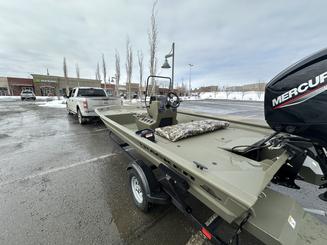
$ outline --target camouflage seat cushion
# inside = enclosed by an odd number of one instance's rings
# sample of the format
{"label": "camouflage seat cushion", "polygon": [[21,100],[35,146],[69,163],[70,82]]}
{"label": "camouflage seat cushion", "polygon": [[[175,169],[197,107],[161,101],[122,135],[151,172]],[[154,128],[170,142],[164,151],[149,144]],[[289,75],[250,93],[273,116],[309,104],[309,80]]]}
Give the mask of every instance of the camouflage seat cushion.
{"label": "camouflage seat cushion", "polygon": [[161,128],[157,128],[155,131],[157,135],[164,137],[171,141],[175,142],[184,138],[187,138],[193,136],[215,131],[219,129],[223,129],[229,126],[229,123],[225,121],[211,120],[202,120],[200,121],[196,121],[185,123],[181,123],[176,125],[163,127]]}

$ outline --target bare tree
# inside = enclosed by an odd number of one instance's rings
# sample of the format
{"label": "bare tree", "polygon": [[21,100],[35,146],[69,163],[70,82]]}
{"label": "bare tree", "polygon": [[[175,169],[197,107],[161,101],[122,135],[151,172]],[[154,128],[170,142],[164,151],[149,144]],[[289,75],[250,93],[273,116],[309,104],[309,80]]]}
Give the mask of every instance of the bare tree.
{"label": "bare tree", "polygon": [[76,70],[76,75],[78,84],[78,88],[80,85],[79,84],[80,76],[80,72],[78,63],[77,62],[75,66]]}
{"label": "bare tree", "polygon": [[127,38],[126,45],[126,70],[127,76],[126,85],[128,85],[129,100],[131,100],[131,85],[133,62],[133,56],[132,49],[131,47],[129,38]]}
{"label": "bare tree", "polygon": [[260,100],[263,93],[265,89],[266,83],[261,81],[259,81],[256,87],[257,87],[257,92],[256,90],[258,98]]}
{"label": "bare tree", "polygon": [[182,79],[182,86],[183,96],[186,96],[187,90],[188,90],[187,85],[187,83],[184,83],[184,79]]}
{"label": "bare tree", "polygon": [[116,84],[115,88],[116,92],[117,97],[118,96],[119,90],[120,74],[120,56],[118,51],[116,49],[115,51],[115,72]]}
{"label": "bare tree", "polygon": [[[150,20],[150,30],[148,34],[148,37],[150,49],[150,64],[149,62],[150,75],[156,75],[157,65],[157,59],[156,55],[157,49],[158,43],[157,45],[158,39],[157,41],[158,32],[156,20],[156,8],[158,1],[159,0],[156,0],[153,4],[152,8],[152,12]],[[152,88],[151,94],[155,94],[156,82],[156,80],[152,78],[151,80],[151,84]]]}
{"label": "bare tree", "polygon": [[225,88],[226,98],[227,99],[228,99],[230,94],[233,92],[233,87],[229,87],[225,86],[224,90]]}
{"label": "bare tree", "polygon": [[68,73],[66,59],[64,56],[63,61],[63,67],[64,77],[67,78],[68,77]]}
{"label": "bare tree", "polygon": [[139,50],[137,53],[139,69],[139,97],[141,98],[142,93],[143,79],[143,72],[144,68],[143,63],[143,52]]}
{"label": "bare tree", "polygon": [[99,81],[101,80],[101,76],[100,72],[99,61],[97,64],[95,76],[96,80],[100,80]]}
{"label": "bare tree", "polygon": [[238,87],[239,89],[237,90],[241,93],[241,97],[243,101],[245,95],[248,90],[246,87],[247,86],[242,85]]}
{"label": "bare tree", "polygon": [[106,78],[107,74],[106,69],[106,64],[104,54],[102,54],[102,67],[103,71],[104,85],[104,89],[106,89]]}
{"label": "bare tree", "polygon": [[[68,71],[67,66],[66,59],[64,56],[63,61],[63,68],[64,78],[66,85],[66,96],[68,91],[69,94],[69,90],[68,77]],[[59,92],[57,88],[57,93],[59,99]]]}

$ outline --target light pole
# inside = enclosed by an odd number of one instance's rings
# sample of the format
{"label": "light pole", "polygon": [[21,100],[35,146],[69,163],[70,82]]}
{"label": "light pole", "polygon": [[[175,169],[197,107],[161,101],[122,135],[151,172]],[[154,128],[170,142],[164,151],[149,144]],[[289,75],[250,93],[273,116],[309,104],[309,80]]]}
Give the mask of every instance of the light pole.
{"label": "light pole", "polygon": [[191,93],[191,70],[194,65],[192,64],[188,64],[189,66],[189,97]]}
{"label": "light pole", "polygon": [[[175,44],[173,41],[172,46],[172,48],[170,52],[165,57],[165,61],[161,68],[166,69],[172,68],[171,83],[169,84],[169,88],[170,90],[173,89],[174,83],[174,66],[175,50]],[[168,58],[169,58],[172,57],[172,67],[170,66],[168,62]]]}

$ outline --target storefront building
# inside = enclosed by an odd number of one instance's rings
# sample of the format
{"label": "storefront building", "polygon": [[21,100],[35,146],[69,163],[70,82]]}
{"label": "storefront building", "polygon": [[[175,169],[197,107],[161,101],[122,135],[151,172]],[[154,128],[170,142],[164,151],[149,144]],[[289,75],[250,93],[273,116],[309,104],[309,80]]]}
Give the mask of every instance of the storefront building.
{"label": "storefront building", "polygon": [[53,76],[47,76],[32,74],[35,91],[36,95],[39,96],[53,96],[58,94],[55,92],[59,90],[59,80],[57,77]]}
{"label": "storefront building", "polygon": [[39,74],[31,74],[33,78],[33,81],[36,95],[43,96],[61,96],[68,95],[71,90],[75,87],[101,87],[101,80],[79,78],[81,79],[75,78],[66,78],[58,76],[45,75]]}
{"label": "storefront building", "polygon": [[116,88],[115,84],[111,83],[106,83],[108,84],[101,83],[101,87],[106,90],[106,91],[109,96],[114,96],[115,94],[115,86]]}
{"label": "storefront building", "polygon": [[0,96],[5,96],[10,95],[10,93],[8,83],[7,77],[0,77]]}
{"label": "storefront building", "polygon": [[22,91],[27,90],[34,91],[33,80],[33,79],[26,78],[8,77],[7,78],[7,79],[9,90],[10,95],[17,96],[19,96]]}

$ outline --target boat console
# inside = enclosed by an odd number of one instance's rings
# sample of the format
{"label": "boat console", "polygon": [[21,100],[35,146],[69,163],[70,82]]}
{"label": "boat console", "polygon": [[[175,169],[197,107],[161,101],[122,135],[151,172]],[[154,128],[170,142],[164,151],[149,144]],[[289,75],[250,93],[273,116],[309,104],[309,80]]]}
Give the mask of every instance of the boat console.
{"label": "boat console", "polygon": [[159,127],[171,126],[177,124],[176,115],[177,117],[177,109],[180,104],[180,100],[177,94],[173,92],[168,92],[167,96],[163,95],[151,96],[149,106],[147,106],[147,114],[134,116],[135,118],[138,130],[149,129],[153,130]]}

